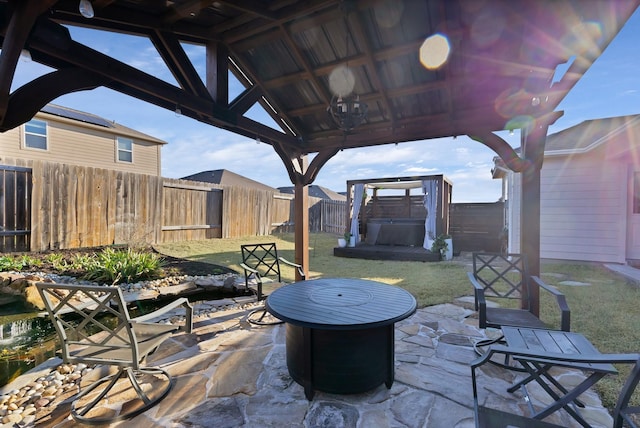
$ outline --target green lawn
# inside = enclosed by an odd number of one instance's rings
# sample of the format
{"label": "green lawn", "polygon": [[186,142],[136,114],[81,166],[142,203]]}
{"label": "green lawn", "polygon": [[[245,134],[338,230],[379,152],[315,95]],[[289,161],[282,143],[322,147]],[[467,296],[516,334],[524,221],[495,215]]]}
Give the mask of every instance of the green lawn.
{"label": "green lawn", "polygon": [[[624,278],[597,264],[568,262],[542,262],[541,277],[548,283],[557,287],[565,294],[571,310],[571,330],[586,335],[602,353],[640,352],[640,287],[630,283]],[[419,307],[451,302],[456,297],[473,294],[466,274],[467,264],[457,262],[443,262],[433,263],[365,260],[333,257],[333,249],[337,244],[338,235],[324,234],[311,234],[309,272],[311,278],[328,277],[356,277],[375,280],[404,288],[416,297]],[[218,264],[240,271],[240,245],[244,243],[276,242],[279,255],[294,261],[294,243],[292,233],[270,236],[183,242],[158,245],[157,250],[167,255]],[[609,408],[613,407],[622,383],[629,371],[629,367],[620,367],[620,375],[609,377],[599,383],[598,389],[605,405]],[[541,292],[541,317],[557,326],[559,317],[554,309],[554,303]],[[588,286],[571,286],[558,284],[566,280],[588,283]],[[294,276],[293,269],[283,268],[284,279],[290,281]],[[640,404],[640,393],[636,392],[634,402]]]}

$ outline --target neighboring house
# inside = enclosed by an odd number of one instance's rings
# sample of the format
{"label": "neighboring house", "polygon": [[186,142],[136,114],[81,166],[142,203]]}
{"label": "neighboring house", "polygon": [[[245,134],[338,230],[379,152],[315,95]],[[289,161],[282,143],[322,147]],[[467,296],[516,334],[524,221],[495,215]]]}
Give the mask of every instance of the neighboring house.
{"label": "neighboring house", "polygon": [[28,122],[16,128],[0,134],[0,165],[4,156],[24,160],[38,160],[138,173],[157,176],[161,176],[161,148],[166,142],[92,114],[71,109],[49,103]]}
{"label": "neighboring house", "polygon": [[[547,137],[543,167],[541,171],[541,258],[620,263],[640,259],[640,115],[626,116],[589,120]],[[509,251],[520,252],[520,222],[521,176],[505,169],[498,158],[494,170],[494,178],[501,178],[506,181],[508,211]]]}
{"label": "neighboring house", "polygon": [[[322,199],[337,201],[346,201],[346,196],[333,191],[327,188],[321,186],[315,185],[308,185],[308,193],[310,197],[314,197]],[[295,189],[292,185],[287,187],[279,187],[278,189],[281,193],[290,194],[295,194]]]}
{"label": "neighboring house", "polygon": [[274,188],[225,169],[204,171],[181,178],[187,180],[204,182],[222,185],[231,186],[249,187],[278,193],[278,190]]}

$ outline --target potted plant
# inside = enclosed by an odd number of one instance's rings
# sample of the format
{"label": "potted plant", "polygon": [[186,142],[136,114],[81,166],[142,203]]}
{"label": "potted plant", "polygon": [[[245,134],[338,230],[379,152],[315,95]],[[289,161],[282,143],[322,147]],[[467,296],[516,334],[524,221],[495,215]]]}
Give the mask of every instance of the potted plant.
{"label": "potted plant", "polygon": [[450,235],[444,235],[440,234],[433,242],[431,248],[431,252],[438,253],[441,260],[451,260],[453,255],[452,250],[452,240]]}
{"label": "potted plant", "polygon": [[351,231],[346,231],[344,234],[344,239],[346,243],[349,247],[354,247],[355,245],[355,237],[349,232]]}

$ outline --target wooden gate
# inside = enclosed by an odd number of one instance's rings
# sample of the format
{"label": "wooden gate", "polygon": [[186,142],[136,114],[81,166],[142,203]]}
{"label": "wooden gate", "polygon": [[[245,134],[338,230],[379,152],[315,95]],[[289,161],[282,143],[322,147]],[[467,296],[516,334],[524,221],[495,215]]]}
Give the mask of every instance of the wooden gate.
{"label": "wooden gate", "polygon": [[31,227],[31,205],[32,183],[32,172],[30,168],[0,165],[0,252],[30,251]]}

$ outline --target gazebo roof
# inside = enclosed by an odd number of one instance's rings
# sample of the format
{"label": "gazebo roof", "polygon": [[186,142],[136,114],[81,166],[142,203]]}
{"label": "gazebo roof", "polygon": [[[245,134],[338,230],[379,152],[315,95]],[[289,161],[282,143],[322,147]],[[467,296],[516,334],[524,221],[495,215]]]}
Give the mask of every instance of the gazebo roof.
{"label": "gazebo roof", "polygon": [[[171,110],[179,108],[183,115],[274,145],[282,157],[322,152],[330,156],[340,149],[460,135],[473,135],[521,127],[536,119],[548,116],[604,49],[638,5],[638,0],[604,1],[513,0],[480,2],[475,0],[375,1],[325,0],[250,1],[124,0],[93,0],[94,18],[85,18],[79,13],[77,0],[11,2],[0,0],[2,55],[0,63],[0,130],[10,129],[27,120],[46,103],[67,92],[105,86]],[[66,24],[149,37],[178,82],[179,88],[72,40]],[[348,134],[337,128],[326,110],[335,92],[331,82],[343,83],[339,66],[346,66],[353,74],[355,93],[369,106],[366,121]],[[22,48],[29,49],[32,59],[61,71],[53,75],[27,85],[8,96],[16,60]],[[185,44],[199,44],[207,47],[207,77],[201,78],[186,53]],[[255,103],[260,103],[282,129],[277,131],[244,116]],[[446,42],[446,61],[442,66],[430,68],[435,52],[424,45],[426,40]],[[227,70],[231,71],[247,89],[235,99],[229,99]],[[568,71],[554,82],[557,66],[568,63]]]}
{"label": "gazebo roof", "polygon": [[[539,234],[540,171],[548,127],[563,113],[554,111],[560,102],[599,56],[639,5],[640,0],[406,0],[402,1],[332,0],[91,0],[93,17],[81,16],[78,0],[0,0],[0,133],[30,120],[42,107],[62,94],[104,86],[207,123],[272,145],[283,162],[296,189],[296,262],[308,268],[308,239],[305,186],[312,183],[323,165],[341,149],[467,135],[493,149],[511,170],[524,171],[521,221],[527,225],[521,236],[522,251],[529,256],[529,274],[539,275]],[[178,84],[167,82],[73,40],[66,24],[149,37]],[[334,96],[345,96],[352,89],[369,108],[363,124],[348,132],[339,129],[326,111]],[[57,70],[10,92],[21,51],[28,50],[33,60]],[[187,44],[198,44],[206,47],[206,71],[202,77],[184,49]],[[258,102],[282,129],[277,131],[244,115]],[[520,156],[495,131],[520,128],[524,150]],[[229,98],[229,70],[247,88],[233,100]],[[537,288],[532,286],[531,312],[539,313]]]}

